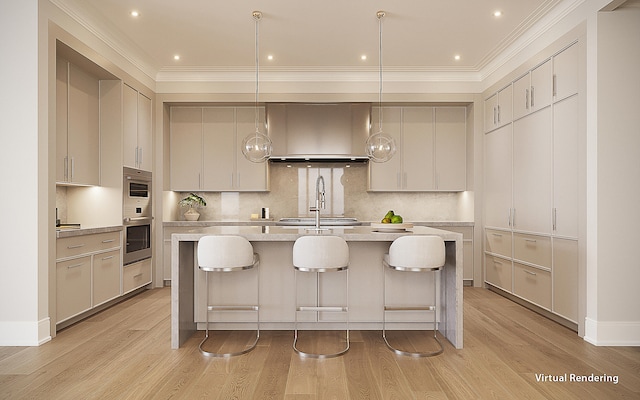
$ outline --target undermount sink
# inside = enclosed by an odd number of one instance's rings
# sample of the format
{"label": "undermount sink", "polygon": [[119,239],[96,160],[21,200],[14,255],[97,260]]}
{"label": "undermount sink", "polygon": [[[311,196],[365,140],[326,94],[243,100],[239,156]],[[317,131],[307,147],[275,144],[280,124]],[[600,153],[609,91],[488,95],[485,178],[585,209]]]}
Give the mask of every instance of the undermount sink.
{"label": "undermount sink", "polygon": [[[340,217],[320,217],[320,226],[358,226],[363,224],[356,219],[357,218]],[[315,218],[311,217],[297,217],[293,218],[283,218],[276,222],[276,225],[285,226],[315,226]]]}

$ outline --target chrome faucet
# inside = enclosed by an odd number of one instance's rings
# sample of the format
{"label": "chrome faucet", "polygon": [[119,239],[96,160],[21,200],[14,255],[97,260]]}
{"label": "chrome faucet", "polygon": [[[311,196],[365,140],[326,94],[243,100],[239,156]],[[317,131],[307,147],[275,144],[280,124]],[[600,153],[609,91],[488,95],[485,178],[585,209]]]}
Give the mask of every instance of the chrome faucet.
{"label": "chrome faucet", "polygon": [[[310,211],[315,213],[315,226],[316,230],[320,230],[320,208],[325,209],[325,183],[324,179],[322,175],[319,175],[316,181],[316,192],[315,207],[310,207]],[[322,183],[322,188],[320,188],[320,183]]]}

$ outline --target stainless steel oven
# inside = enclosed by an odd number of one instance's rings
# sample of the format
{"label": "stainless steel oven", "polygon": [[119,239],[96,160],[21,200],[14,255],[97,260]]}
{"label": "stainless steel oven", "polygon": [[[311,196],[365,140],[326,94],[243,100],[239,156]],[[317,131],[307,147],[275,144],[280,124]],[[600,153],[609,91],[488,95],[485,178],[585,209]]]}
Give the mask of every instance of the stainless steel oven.
{"label": "stainless steel oven", "polygon": [[152,211],[151,192],[151,172],[124,167],[123,172],[123,205],[124,245],[123,263],[125,265],[152,257],[151,234]]}

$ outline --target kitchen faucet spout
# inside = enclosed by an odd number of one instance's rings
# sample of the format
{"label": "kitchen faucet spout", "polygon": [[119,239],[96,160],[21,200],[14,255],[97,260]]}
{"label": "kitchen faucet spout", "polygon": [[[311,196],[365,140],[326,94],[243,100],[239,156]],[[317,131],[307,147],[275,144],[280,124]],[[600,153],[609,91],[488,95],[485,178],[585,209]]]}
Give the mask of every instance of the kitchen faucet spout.
{"label": "kitchen faucet spout", "polygon": [[323,176],[319,175],[316,181],[316,192],[315,207],[311,207],[309,211],[315,212],[315,224],[316,230],[320,230],[320,208],[324,209],[326,205],[325,204],[325,182]]}

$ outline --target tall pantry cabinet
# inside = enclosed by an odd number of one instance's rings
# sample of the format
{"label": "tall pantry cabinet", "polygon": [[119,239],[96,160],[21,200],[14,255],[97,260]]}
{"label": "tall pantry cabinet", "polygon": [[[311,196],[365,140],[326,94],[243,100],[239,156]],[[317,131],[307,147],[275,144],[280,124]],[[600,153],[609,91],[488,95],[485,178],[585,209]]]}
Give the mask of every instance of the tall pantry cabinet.
{"label": "tall pantry cabinet", "polygon": [[[496,93],[489,94],[485,102],[484,168],[485,282],[491,287],[495,287],[557,316],[574,327],[578,318],[578,235],[579,183],[578,179],[579,119],[579,41],[547,59]],[[501,107],[512,111],[512,116],[502,112],[498,120],[498,100],[503,104],[508,103],[508,94],[512,95],[511,107]]]}

